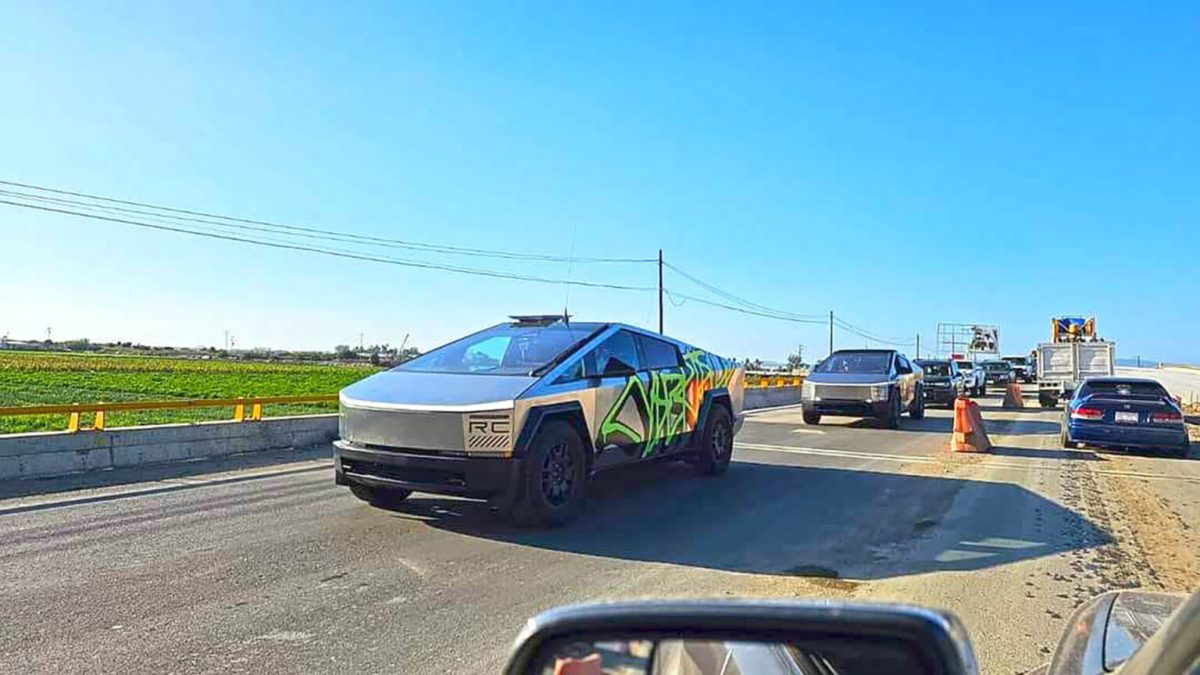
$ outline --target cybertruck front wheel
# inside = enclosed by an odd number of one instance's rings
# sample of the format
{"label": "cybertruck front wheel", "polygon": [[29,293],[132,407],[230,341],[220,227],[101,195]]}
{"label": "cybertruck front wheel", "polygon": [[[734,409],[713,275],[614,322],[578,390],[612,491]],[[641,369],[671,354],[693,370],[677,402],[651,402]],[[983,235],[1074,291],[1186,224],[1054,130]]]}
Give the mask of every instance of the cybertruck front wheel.
{"label": "cybertruck front wheel", "polygon": [[583,443],[575,429],[564,421],[555,420],[545,424],[532,441],[524,467],[519,498],[512,511],[513,519],[522,524],[537,527],[550,527],[563,525],[576,518],[586,495],[587,471],[587,458]]}

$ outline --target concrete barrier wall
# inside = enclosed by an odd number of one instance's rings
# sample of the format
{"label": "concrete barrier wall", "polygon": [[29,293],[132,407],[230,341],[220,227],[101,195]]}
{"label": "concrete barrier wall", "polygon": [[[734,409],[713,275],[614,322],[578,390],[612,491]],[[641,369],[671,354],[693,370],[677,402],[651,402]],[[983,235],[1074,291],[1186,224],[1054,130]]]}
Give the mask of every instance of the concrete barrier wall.
{"label": "concrete barrier wall", "polygon": [[[41,432],[0,436],[0,480],[58,476],[79,472],[218,457],[260,451],[309,446],[331,442],[338,436],[337,414],[271,418],[256,422],[235,422],[229,421],[133,427],[102,431],[60,432]],[[745,389],[744,409],[752,409],[800,403],[800,387],[771,387]]]}
{"label": "concrete barrier wall", "polygon": [[767,387],[763,388],[746,388],[743,408],[747,410],[767,407],[798,404],[801,400],[801,387]]}
{"label": "concrete barrier wall", "polygon": [[338,423],[336,414],[272,418],[253,422],[214,422],[133,427],[102,431],[46,432],[0,436],[0,480],[56,476],[77,472],[226,456],[250,452],[309,446],[330,442],[337,437]]}

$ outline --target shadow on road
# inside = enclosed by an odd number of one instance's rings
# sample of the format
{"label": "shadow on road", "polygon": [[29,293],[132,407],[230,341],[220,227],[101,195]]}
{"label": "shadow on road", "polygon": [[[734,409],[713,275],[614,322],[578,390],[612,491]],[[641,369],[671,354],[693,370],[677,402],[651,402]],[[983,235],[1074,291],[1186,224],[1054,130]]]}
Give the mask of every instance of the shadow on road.
{"label": "shadow on road", "polygon": [[[906,415],[901,418],[898,429],[888,431],[928,432],[937,433],[950,433],[953,425],[953,417],[941,416],[935,417],[928,415],[922,419],[918,420],[911,419]],[[847,418],[833,418],[831,426],[859,429],[878,429],[876,420],[868,418],[859,419]],[[854,420],[847,423],[843,421],[848,419]]]}
{"label": "shadow on road", "polygon": [[985,415],[984,420],[986,430],[989,434],[1014,436],[1058,434],[1061,428],[1059,423],[1039,420],[1006,420],[988,419]]}
{"label": "shadow on road", "polygon": [[[395,510],[398,517],[422,519],[433,527],[466,535],[551,550],[618,559],[672,564],[756,574],[796,573],[817,568],[845,577],[863,579],[892,577],[944,570],[974,570],[1113,542],[1108,532],[1055,503],[1017,485],[938,477],[736,461],[723,478],[703,479],[681,464],[665,464],[611,472],[596,479],[581,517],[568,527],[550,530],[520,529],[476,502],[416,495]],[[970,518],[957,517],[943,528],[942,519],[960,494],[971,503]],[[1028,533],[1035,518],[1041,523],[1036,538]]]}

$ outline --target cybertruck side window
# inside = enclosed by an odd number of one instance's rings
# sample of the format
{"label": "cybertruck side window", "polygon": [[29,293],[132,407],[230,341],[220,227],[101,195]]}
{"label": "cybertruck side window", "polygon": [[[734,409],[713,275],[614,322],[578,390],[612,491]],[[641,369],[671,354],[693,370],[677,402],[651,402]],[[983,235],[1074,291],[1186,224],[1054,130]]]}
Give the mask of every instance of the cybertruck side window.
{"label": "cybertruck side window", "polygon": [[674,344],[643,335],[638,334],[637,339],[640,344],[643,361],[643,368],[651,370],[667,369],[681,367],[682,363],[678,348]]}
{"label": "cybertruck side window", "polygon": [[634,370],[642,369],[634,337],[629,331],[620,330],[598,345],[582,359],[584,365],[585,377],[601,377],[608,370],[610,363],[615,360],[620,362]]}
{"label": "cybertruck side window", "polygon": [[617,359],[634,370],[638,370],[642,368],[634,336],[627,331],[621,330],[614,334],[581,357],[570,369],[562,374],[554,383],[561,384],[586,378],[601,377],[611,360]]}

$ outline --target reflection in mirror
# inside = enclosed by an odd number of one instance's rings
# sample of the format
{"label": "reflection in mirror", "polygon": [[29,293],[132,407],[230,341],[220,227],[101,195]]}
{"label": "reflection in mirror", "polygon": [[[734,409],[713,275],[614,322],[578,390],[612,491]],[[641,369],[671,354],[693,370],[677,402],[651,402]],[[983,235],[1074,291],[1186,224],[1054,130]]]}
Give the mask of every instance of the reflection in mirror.
{"label": "reflection in mirror", "polygon": [[733,640],[687,639],[573,640],[548,645],[529,675],[877,675],[884,673],[914,675],[925,671],[919,659],[901,644],[886,640],[860,640],[856,639],[810,640],[800,643],[752,642]]}

